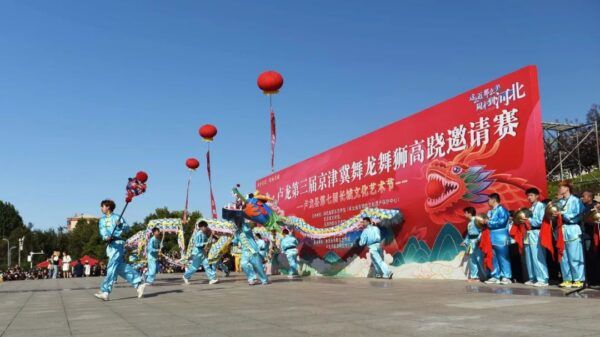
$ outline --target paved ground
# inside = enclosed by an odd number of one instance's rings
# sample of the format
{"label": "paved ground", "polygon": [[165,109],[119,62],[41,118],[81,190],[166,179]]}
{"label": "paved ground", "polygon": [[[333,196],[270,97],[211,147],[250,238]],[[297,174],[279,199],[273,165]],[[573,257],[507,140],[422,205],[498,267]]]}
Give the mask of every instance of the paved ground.
{"label": "paved ground", "polygon": [[583,297],[565,297],[563,291],[555,287],[541,290],[518,285],[505,287],[467,284],[463,281],[439,281],[406,279],[392,280],[309,278],[291,281],[275,276],[272,285],[249,287],[240,275],[235,275],[216,285],[206,285],[203,274],[197,274],[190,286],[183,286],[178,275],[162,275],[154,286],[147,288],[146,297],[140,300],[135,297],[135,290],[120,282],[116,287],[109,302],[102,302],[92,296],[97,289],[100,278],[82,279],[23,281],[0,283],[0,336],[262,336],[517,336],[600,336],[600,297],[595,290],[586,290]]}

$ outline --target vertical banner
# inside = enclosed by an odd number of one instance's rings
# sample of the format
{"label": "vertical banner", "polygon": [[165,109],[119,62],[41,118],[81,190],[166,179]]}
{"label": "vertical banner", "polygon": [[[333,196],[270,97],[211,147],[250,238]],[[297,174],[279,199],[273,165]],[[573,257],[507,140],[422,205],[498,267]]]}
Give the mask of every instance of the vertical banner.
{"label": "vertical banner", "polygon": [[[546,171],[544,159],[543,135],[536,67],[529,66],[468,91],[453,98],[279,171],[257,181],[256,186],[259,191],[274,198],[285,215],[300,217],[307,223],[318,228],[332,227],[358,214],[365,208],[399,209],[404,217],[404,223],[382,230],[386,262],[391,264],[395,275],[413,277],[458,278],[465,277],[459,269],[462,236],[467,223],[462,209],[473,205],[479,214],[488,211],[488,194],[500,193],[502,204],[512,211],[528,205],[525,194],[526,188],[537,187],[546,199]],[[303,238],[301,233],[294,233],[301,241],[300,255],[318,274],[363,275],[369,269],[364,256],[347,255],[361,233],[353,232],[321,240]]]}
{"label": "vertical banner", "polygon": [[210,147],[207,151],[206,155],[207,163],[207,170],[209,182],[210,196],[211,209],[212,217],[213,219],[217,219],[217,214],[216,205],[213,193],[212,182],[211,174],[210,161]]}
{"label": "vertical banner", "polygon": [[271,107],[270,111],[270,115],[271,135],[271,167],[273,173],[275,169],[274,164],[275,151],[276,137],[276,126],[275,115],[273,110]]}

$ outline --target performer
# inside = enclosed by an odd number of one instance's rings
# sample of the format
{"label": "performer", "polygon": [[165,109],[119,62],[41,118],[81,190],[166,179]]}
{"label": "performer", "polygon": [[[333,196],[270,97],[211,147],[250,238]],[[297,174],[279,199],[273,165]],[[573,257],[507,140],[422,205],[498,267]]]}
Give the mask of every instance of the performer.
{"label": "performer", "polygon": [[560,265],[563,282],[558,286],[568,288],[578,288],[582,287],[585,280],[585,272],[583,252],[583,247],[581,238],[582,232],[581,227],[582,217],[584,210],[584,206],[580,199],[572,194],[573,187],[571,183],[567,181],[561,181],[558,186],[562,198],[558,202],[558,207],[562,216],[563,221],[562,232],[565,244],[565,248]]}
{"label": "performer", "polygon": [[268,256],[268,260],[269,260],[271,265],[270,272],[271,270],[271,275],[276,275],[279,273],[278,269],[279,263],[278,258],[280,251],[279,246],[280,248],[280,243],[278,238],[277,237],[277,232],[276,230],[272,230],[270,240],[271,242]]}
{"label": "performer", "polygon": [[364,228],[361,234],[359,242],[359,246],[368,246],[372,262],[376,272],[376,277],[381,277],[391,279],[393,275],[386,263],[383,260],[383,251],[381,245],[381,236],[380,229],[374,225],[369,217],[364,217],[362,220],[362,224]]}
{"label": "performer", "polygon": [[298,241],[294,236],[289,234],[289,230],[284,228],[282,232],[283,236],[280,243],[281,249],[286,256],[288,261],[289,267],[288,274],[288,278],[295,278],[298,274],[298,268],[297,259],[298,253],[297,249]]}
{"label": "performer", "polygon": [[530,279],[524,284],[539,287],[544,287],[548,286],[548,270],[546,262],[546,249],[541,245],[540,234],[540,230],[544,215],[545,209],[545,205],[539,201],[540,191],[536,188],[531,188],[526,191],[527,198],[531,205],[531,211],[532,215],[529,219],[530,228],[527,232],[527,236],[528,244],[525,244],[525,257],[527,272]]}
{"label": "performer", "polygon": [[259,253],[262,259],[262,260],[264,264],[266,262],[266,258],[269,250],[269,243],[265,241],[262,237],[260,233],[256,233],[255,235],[256,237],[256,241],[259,248]]}
{"label": "performer", "polygon": [[122,233],[128,230],[129,226],[123,220],[118,224],[119,216],[113,213],[116,206],[113,200],[103,200],[100,205],[103,215],[99,222],[99,232],[103,240],[107,242],[106,254],[109,258],[108,264],[106,270],[106,276],[100,286],[100,292],[95,294],[96,297],[105,301],[109,301],[109,294],[111,293],[113,284],[119,275],[137,289],[138,299],[143,296],[145,285],[142,280],[139,272],[135,270],[132,266],[124,262],[124,241],[121,237]]}
{"label": "performer", "polygon": [[469,267],[469,276],[467,279],[468,282],[478,282],[480,279],[480,270],[483,275],[482,258],[482,253],[479,247],[479,243],[481,236],[481,231],[475,223],[476,210],[472,207],[467,207],[463,209],[465,216],[469,221],[467,228],[467,234],[462,244],[462,245],[467,247],[467,253],[469,256],[468,269]]}
{"label": "performer", "polygon": [[159,228],[155,227],[152,230],[152,235],[150,239],[147,244],[146,251],[147,258],[148,268],[146,275],[145,281],[146,285],[154,283],[155,279],[158,269],[158,258],[161,250],[160,243],[160,236],[161,232]]}
{"label": "performer", "polygon": [[264,267],[262,263],[262,258],[259,252],[259,247],[254,239],[252,230],[254,223],[244,222],[241,227],[236,233],[233,243],[240,245],[242,253],[240,262],[242,270],[244,271],[247,276],[248,283],[252,286],[258,284],[257,275],[261,284],[265,285],[270,283],[267,276],[264,271]]}
{"label": "performer", "polygon": [[491,209],[488,213],[488,218],[486,222],[490,230],[493,253],[493,269],[490,278],[484,283],[493,284],[511,284],[512,274],[509,253],[509,234],[508,229],[509,213],[500,203],[501,200],[499,194],[493,193],[488,196],[488,204]]}
{"label": "performer", "polygon": [[192,251],[192,263],[187,268],[183,276],[184,282],[187,286],[191,277],[201,266],[204,268],[206,275],[209,280],[209,284],[215,284],[219,282],[216,276],[215,266],[208,263],[207,250],[209,243],[211,232],[206,221],[200,221],[193,237],[193,243],[194,247]]}

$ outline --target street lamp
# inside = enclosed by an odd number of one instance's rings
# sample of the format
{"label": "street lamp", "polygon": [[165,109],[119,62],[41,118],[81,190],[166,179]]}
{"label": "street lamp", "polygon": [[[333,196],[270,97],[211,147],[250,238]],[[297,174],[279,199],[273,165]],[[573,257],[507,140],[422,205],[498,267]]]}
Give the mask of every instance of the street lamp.
{"label": "street lamp", "polygon": [[23,247],[25,236],[21,237],[23,238],[19,238],[19,243],[18,258],[18,262],[19,268],[21,265],[21,252],[23,249]]}
{"label": "street lamp", "polygon": [[37,252],[30,251],[28,258],[28,260],[30,263],[30,269],[32,269],[33,261],[33,256],[36,255],[44,255],[44,253],[43,251]]}
{"label": "street lamp", "polygon": [[10,241],[8,239],[4,238],[1,239],[7,242],[7,269],[11,268],[10,267]]}
{"label": "street lamp", "polygon": [[8,259],[8,263],[10,269],[11,261],[11,253],[12,249],[16,249],[18,247],[14,246],[12,247],[10,247],[9,252]]}

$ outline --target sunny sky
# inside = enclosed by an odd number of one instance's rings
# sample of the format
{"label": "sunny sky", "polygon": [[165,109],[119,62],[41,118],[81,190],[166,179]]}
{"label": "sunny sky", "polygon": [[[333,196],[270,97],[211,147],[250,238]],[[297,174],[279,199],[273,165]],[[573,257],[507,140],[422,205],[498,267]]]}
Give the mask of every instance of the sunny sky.
{"label": "sunny sky", "polygon": [[[278,120],[277,167],[282,168],[428,107],[529,64],[538,65],[543,120],[583,118],[591,104],[600,102],[600,1],[460,1],[95,1],[5,1],[0,3],[0,143],[0,200],[13,203],[26,221],[40,228],[64,226],[66,218],[76,213],[99,214],[99,200],[113,197],[122,208],[127,178],[143,168],[150,176],[148,193],[135,200],[126,213],[128,221],[140,221],[156,207],[183,209],[187,176],[184,159],[194,156],[202,160],[206,147],[196,132],[203,123],[215,124],[220,131],[212,145],[214,190],[218,207],[230,201],[230,187],[239,182],[246,193],[253,189],[255,180],[270,173],[268,100],[255,85],[259,73],[270,68],[282,73],[286,83],[274,102]],[[204,163],[192,183],[191,208],[210,214],[206,173]]]}

